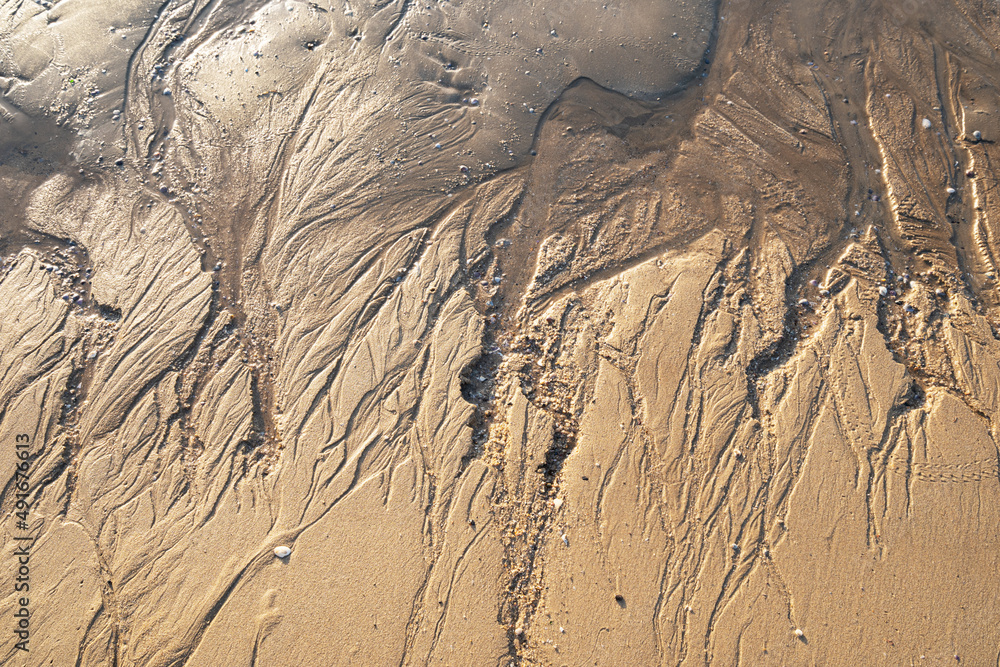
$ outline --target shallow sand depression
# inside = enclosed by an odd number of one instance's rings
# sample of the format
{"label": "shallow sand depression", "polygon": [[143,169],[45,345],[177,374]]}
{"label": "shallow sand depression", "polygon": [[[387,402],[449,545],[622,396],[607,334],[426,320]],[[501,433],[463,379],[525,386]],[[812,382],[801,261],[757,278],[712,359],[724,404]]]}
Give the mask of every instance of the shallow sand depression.
{"label": "shallow sand depression", "polygon": [[1000,350],[995,186],[1000,28],[994,7],[973,0],[853,3],[703,2],[171,2],[156,4],[6,2],[0,23],[0,301],[0,469],[3,479],[1,662],[13,665],[771,665],[844,664],[995,664],[1000,656],[997,604]]}

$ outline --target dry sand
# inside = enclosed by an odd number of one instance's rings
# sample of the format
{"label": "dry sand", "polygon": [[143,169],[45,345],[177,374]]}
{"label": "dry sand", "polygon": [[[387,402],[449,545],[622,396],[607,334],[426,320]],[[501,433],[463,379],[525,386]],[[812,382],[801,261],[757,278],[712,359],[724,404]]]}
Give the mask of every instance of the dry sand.
{"label": "dry sand", "polygon": [[1000,14],[985,0],[772,1],[768,0],[355,1],[0,2],[0,471],[3,480],[0,568],[0,661],[5,665],[995,665],[1000,663],[1000,336],[1000,202],[993,162],[1000,160]]}

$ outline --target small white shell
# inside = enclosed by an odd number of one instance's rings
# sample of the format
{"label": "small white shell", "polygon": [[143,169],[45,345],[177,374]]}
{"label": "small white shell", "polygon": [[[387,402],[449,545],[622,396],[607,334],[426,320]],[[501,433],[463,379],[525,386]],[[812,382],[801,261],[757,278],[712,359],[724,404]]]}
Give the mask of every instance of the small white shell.
{"label": "small white shell", "polygon": [[554,509],[559,510],[563,504],[563,500],[561,498],[557,498],[553,500],[553,503]]}
{"label": "small white shell", "polygon": [[280,558],[284,558],[288,557],[291,553],[291,549],[286,546],[279,546],[274,549],[274,553],[276,557]]}
{"label": "small white shell", "polygon": [[924,118],[922,121],[922,125],[924,129],[929,129],[932,127],[932,123],[929,118]]}
{"label": "small white shell", "polygon": [[804,636],[804,631],[799,628],[795,628],[794,631],[794,635],[798,638],[803,638]]}
{"label": "small white shell", "polygon": [[949,194],[955,194],[956,190],[956,189],[952,187],[948,187],[945,191]]}

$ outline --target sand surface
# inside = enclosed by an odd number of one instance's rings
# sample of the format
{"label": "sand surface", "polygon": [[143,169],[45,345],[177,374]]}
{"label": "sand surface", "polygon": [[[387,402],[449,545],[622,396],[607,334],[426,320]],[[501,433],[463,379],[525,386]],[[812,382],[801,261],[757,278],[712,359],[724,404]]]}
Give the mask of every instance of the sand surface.
{"label": "sand surface", "polygon": [[2,665],[284,666],[375,665],[997,665],[1000,661],[1000,192],[993,161],[1000,161],[1000,12],[986,0],[721,0],[377,0],[167,0],[0,0],[0,616]]}

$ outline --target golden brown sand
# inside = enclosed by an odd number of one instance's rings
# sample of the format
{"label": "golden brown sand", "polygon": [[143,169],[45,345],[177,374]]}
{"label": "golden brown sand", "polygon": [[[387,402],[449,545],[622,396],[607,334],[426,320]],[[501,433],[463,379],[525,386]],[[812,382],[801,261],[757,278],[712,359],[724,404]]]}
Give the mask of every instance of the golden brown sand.
{"label": "golden brown sand", "polygon": [[763,0],[350,1],[4,2],[0,6],[0,472],[1,479],[0,662],[6,665],[995,665],[1000,663],[1000,336],[1000,202],[993,162],[1000,160],[1000,14],[984,0],[890,0],[786,3]]}

